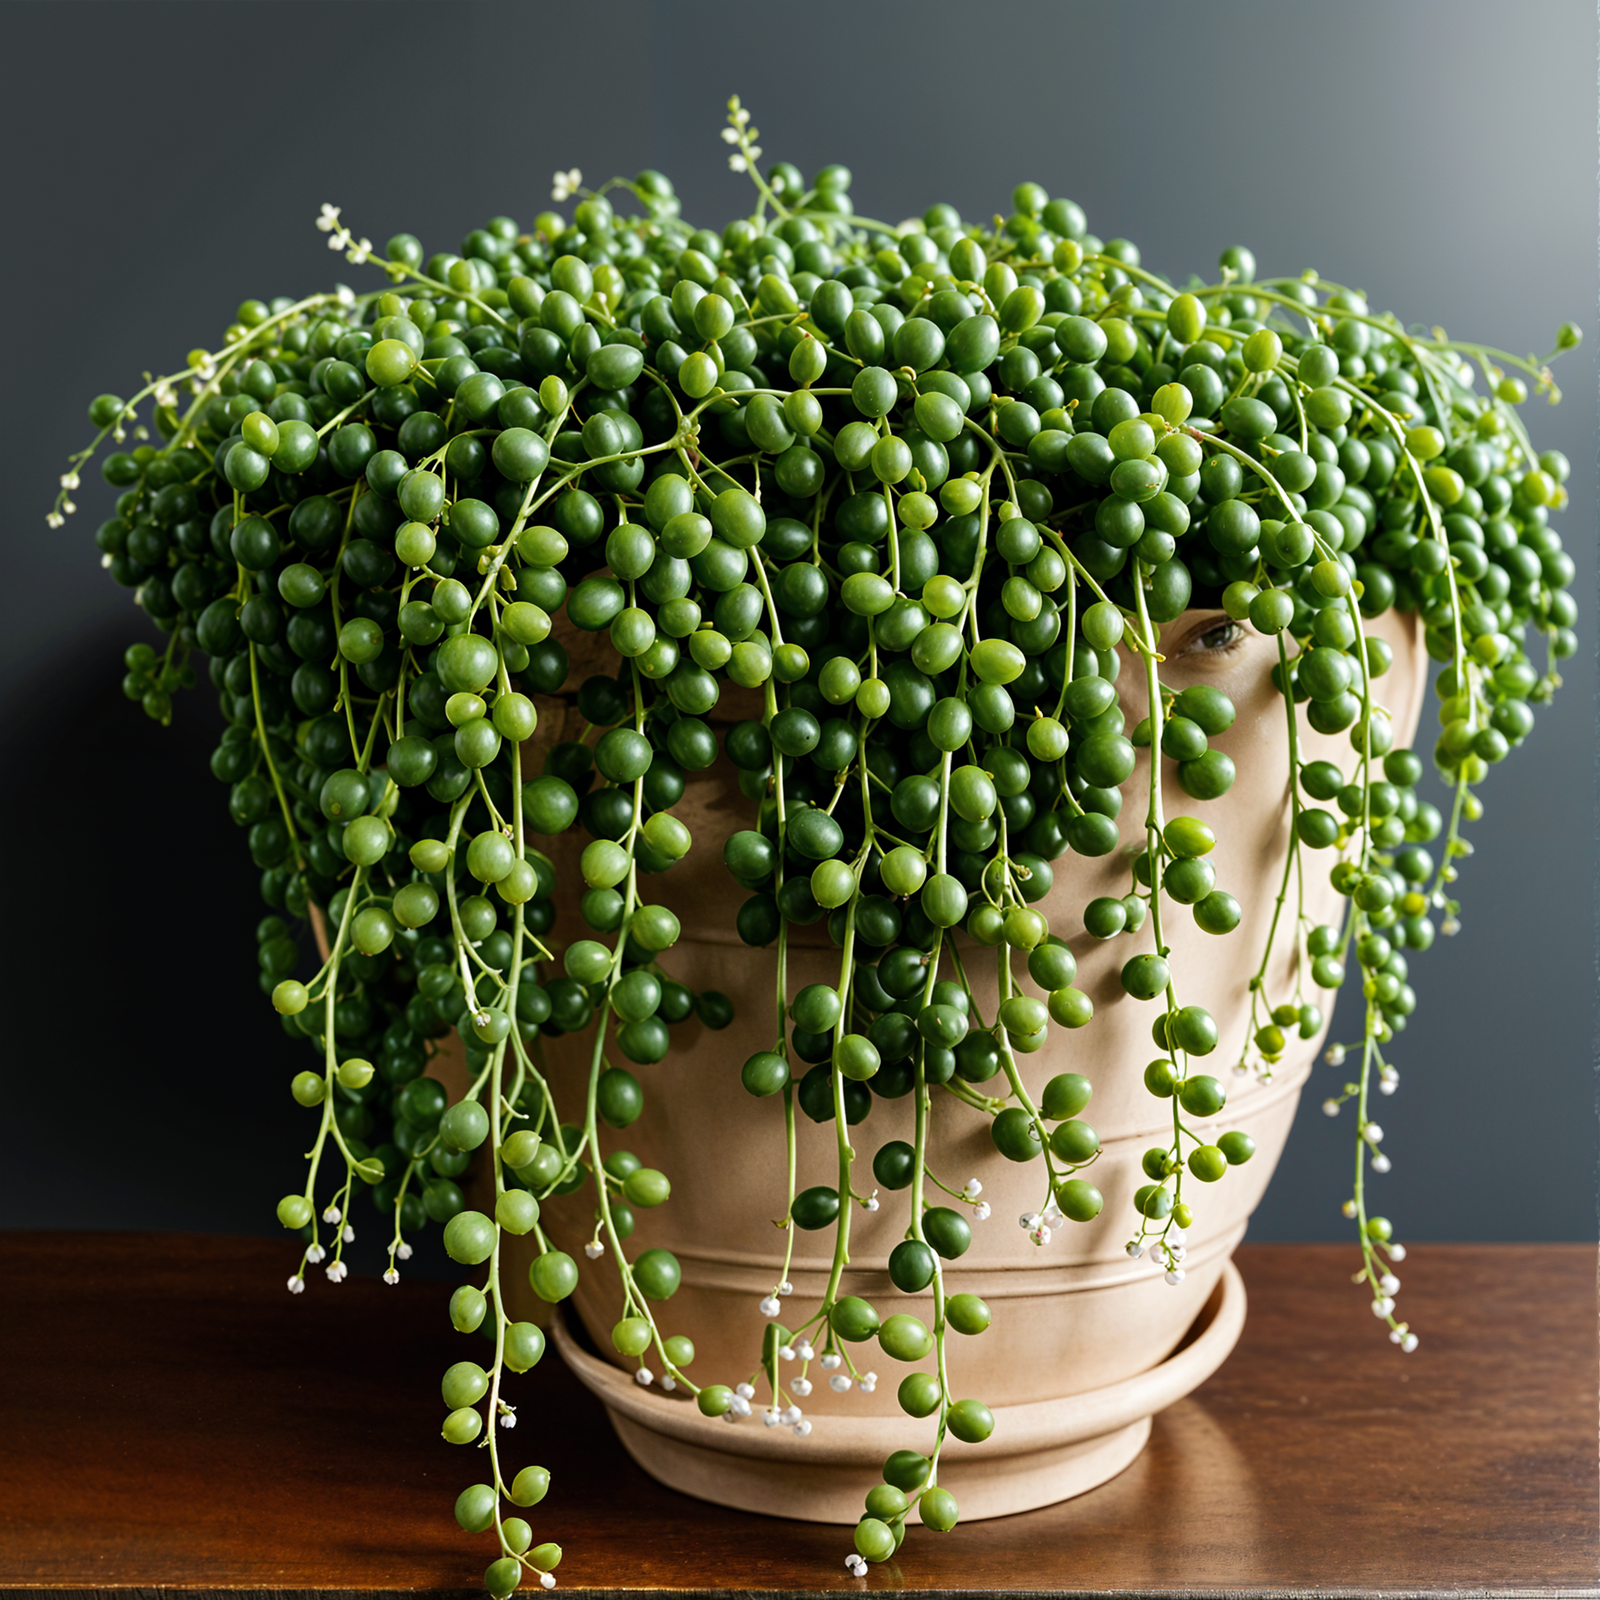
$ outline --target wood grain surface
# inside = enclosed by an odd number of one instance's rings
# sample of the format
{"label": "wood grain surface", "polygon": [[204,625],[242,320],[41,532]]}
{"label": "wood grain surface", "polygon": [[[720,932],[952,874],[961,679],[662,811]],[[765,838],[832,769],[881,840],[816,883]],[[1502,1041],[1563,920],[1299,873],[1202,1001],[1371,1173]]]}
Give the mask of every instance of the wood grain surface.
{"label": "wood grain surface", "polygon": [[[1394,1350],[1349,1278],[1357,1253],[1347,1246],[1244,1245],[1236,1256],[1251,1297],[1245,1334],[1233,1356],[1201,1390],[1157,1418],[1149,1448],[1122,1476],[1073,1502],[940,1535],[914,1528],[895,1560],[854,1581],[844,1569],[847,1530],[733,1513],[679,1496],[649,1480],[622,1452],[597,1404],[552,1357],[511,1387],[522,1425],[502,1436],[508,1463],[543,1462],[555,1475],[534,1534],[565,1546],[558,1592],[628,1595],[751,1592],[774,1597],[876,1588],[939,1597],[991,1592],[1073,1595],[1600,1595],[1595,1251],[1587,1246],[1422,1245],[1404,1263],[1402,1309],[1423,1340],[1411,1357]],[[482,1477],[479,1457],[441,1442],[437,1377],[465,1348],[446,1323],[447,1284],[312,1281],[298,1298],[284,1292],[292,1252],[275,1242],[188,1234],[0,1234],[0,1593],[381,1596],[476,1589],[490,1540],[461,1533],[451,1515],[458,1489]]]}

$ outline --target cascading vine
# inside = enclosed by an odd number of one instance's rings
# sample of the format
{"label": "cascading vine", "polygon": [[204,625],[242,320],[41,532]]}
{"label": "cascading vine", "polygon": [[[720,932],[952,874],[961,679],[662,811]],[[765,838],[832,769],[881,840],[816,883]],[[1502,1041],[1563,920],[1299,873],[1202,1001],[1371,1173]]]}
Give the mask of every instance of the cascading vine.
{"label": "cascading vine", "polygon": [[[1268,1077],[1292,1039],[1315,1040],[1353,956],[1362,988],[1358,1073],[1324,1108],[1357,1102],[1352,1217],[1376,1314],[1406,1351],[1417,1337],[1394,1313],[1402,1249],[1364,1184],[1389,1166],[1369,1101],[1399,1082],[1386,1051],[1415,1005],[1407,959],[1457,924],[1453,885],[1482,779],[1526,735],[1574,648],[1573,567],[1547,517],[1565,503],[1566,460],[1533,449],[1516,410],[1533,387],[1558,399],[1545,364],[1406,328],[1314,274],[1258,282],[1247,250],[1225,252],[1220,283],[1176,286],[1143,269],[1131,242],[1095,238],[1077,206],[1023,183],[995,227],[969,226],[946,204],[897,227],[853,215],[846,169],[757,171],[757,134],[736,99],[724,135],[759,190],[754,214],[718,232],[690,228],[660,173],[586,190],[574,171],[528,233],[503,216],[439,256],[402,233],[379,254],[324,206],[329,246],[384,271],[384,286],[243,305],[221,344],[134,395],[94,401],[95,441],[73,458],[49,522],[59,528],[100,444],[160,433],[102,465],[121,497],[96,541],[167,643],[129,648],[125,692],[163,724],[203,652],[228,725],[211,764],[262,874],[261,980],[288,1032],[319,1055],[290,1087],[319,1117],[304,1188],[277,1206],[304,1246],[290,1289],[317,1263],[338,1283],[362,1191],[389,1226],[388,1282],[429,1220],[456,1261],[485,1271],[450,1298],[454,1327],[492,1335],[493,1356],[444,1373],[445,1439],[487,1448],[488,1471],[456,1503],[462,1527],[498,1541],[485,1583],[499,1597],[561,1560],[521,1516],[551,1485],[543,1466],[501,1467],[510,1380],[540,1361],[545,1335],[507,1311],[505,1237],[533,1240],[532,1288],[548,1303],[572,1294],[580,1267],[541,1227],[541,1201],[592,1191],[591,1261],[619,1278],[614,1345],[644,1383],[689,1390],[706,1416],[751,1416],[807,1434],[813,1364],[838,1391],[877,1384],[862,1347],[907,1366],[898,1401],[930,1427],[928,1451],[892,1454],[856,1528],[852,1571],[893,1555],[909,1516],[948,1531],[959,1509],[938,1475],[943,1442],[988,1438],[993,1414],[949,1387],[947,1339],[983,1333],[990,1309],[944,1284],[990,1204],[932,1161],[933,1119],[986,1118],[1000,1155],[1039,1166],[1039,1208],[1020,1219],[1036,1245],[1102,1212],[1087,1078],[1065,1071],[1032,1092],[1020,1059],[1094,1017],[1071,951],[1040,910],[1060,857],[1126,855],[1127,891],[1081,908],[1089,936],[1154,935],[1120,970],[1125,995],[1152,1007],[1149,1093],[1171,1103],[1171,1141],[1145,1152],[1128,1247],[1178,1284],[1198,1191],[1253,1154],[1246,1133],[1207,1134],[1227,1091],[1198,1066],[1222,1044],[1216,1022],[1168,964],[1171,919],[1260,942],[1234,1074]],[[677,1022],[727,1025],[730,1002],[671,977],[679,921],[648,889],[692,848],[676,806],[691,776],[727,756],[752,813],[725,848],[745,943],[777,949],[772,1045],[742,1063],[745,1089],[781,1107],[787,1174],[785,1259],[743,1382],[697,1382],[692,1342],[662,1325],[681,1270],[666,1249],[627,1253],[637,1211],[667,1202],[671,1182],[602,1136],[633,1124]],[[1215,880],[1213,829],[1170,803],[1222,797],[1236,773],[1214,740],[1236,717],[1219,688],[1164,684],[1161,628],[1204,612],[1206,649],[1250,631],[1275,638],[1289,750],[1289,846],[1266,928]],[[1392,608],[1418,613],[1437,676],[1449,818],[1417,794],[1424,763],[1397,743],[1380,691],[1391,648],[1363,626]],[[933,1325],[843,1293],[853,1208],[873,1209],[904,1196],[905,1232],[886,1263],[899,1292],[932,1295]],[[534,843],[580,827],[583,936],[556,949],[553,860]],[[541,1063],[541,1035],[593,1033],[584,1105],[559,1104]],[[788,929],[823,922],[838,952],[837,979],[790,989]],[[795,1232],[833,1230],[824,1298],[791,1314]],[[552,615],[606,638],[622,666],[575,684]],[[800,1120],[834,1125],[837,1181],[796,1192]],[[912,1097],[915,1136],[864,1153],[852,1141],[878,1098]],[[541,698],[571,693],[584,731],[525,764]],[[454,1104],[427,1066],[453,1029],[464,1043],[471,1087]],[[1319,855],[1346,907],[1338,926],[1307,913]],[[493,1183],[493,1213],[469,1208],[459,1183],[479,1150]],[[1125,847],[1120,813],[1145,748],[1141,843]],[[760,693],[760,715],[712,727],[726,689]],[[1302,759],[1303,729],[1347,737],[1344,759]],[[997,1010],[984,1016],[968,977],[993,952]],[[308,918],[327,949],[314,976],[294,977]],[[1127,667],[1145,717],[1127,729],[1117,683]]]}

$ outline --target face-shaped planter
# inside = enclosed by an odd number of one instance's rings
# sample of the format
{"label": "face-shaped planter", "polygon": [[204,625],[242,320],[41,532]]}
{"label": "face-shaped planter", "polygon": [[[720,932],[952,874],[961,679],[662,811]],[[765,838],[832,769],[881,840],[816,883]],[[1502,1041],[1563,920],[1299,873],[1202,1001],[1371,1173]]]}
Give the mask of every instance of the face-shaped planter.
{"label": "face-shaped planter", "polygon": [[[1212,743],[1234,759],[1240,776],[1226,796],[1204,803],[1186,797],[1165,761],[1166,814],[1196,816],[1216,832],[1215,881],[1241,904],[1241,926],[1223,938],[1202,931],[1183,907],[1168,904],[1163,927],[1179,998],[1213,1013],[1221,1041],[1205,1065],[1227,1089],[1227,1106],[1211,1119],[1184,1118],[1212,1139],[1236,1129],[1255,1140],[1255,1156],[1212,1185],[1190,1184],[1195,1220],[1184,1238],[1181,1281],[1166,1281],[1175,1262],[1128,1254],[1145,1151],[1170,1141],[1174,1104],[1144,1087],[1156,1006],[1128,996],[1118,976],[1129,958],[1153,949],[1151,927],[1101,940],[1083,928],[1087,902],[1130,892],[1130,856],[1143,846],[1149,787],[1148,751],[1125,787],[1120,849],[1102,857],[1061,856],[1041,908],[1077,958],[1077,985],[1095,1004],[1093,1020],[1017,1060],[1033,1098],[1056,1073],[1081,1073],[1094,1087],[1082,1116],[1097,1132],[1101,1154],[1087,1171],[1106,1201],[1093,1221],[1061,1223],[1045,1245],[1017,1223],[1049,1202],[1042,1161],[1009,1161],[995,1150],[988,1117],[933,1088],[929,1172],[957,1194],[975,1177],[989,1216],[958,1196],[929,1194],[970,1220],[972,1246],[943,1267],[946,1294],[978,1294],[993,1313],[986,1333],[948,1342],[951,1391],[989,1405],[997,1426],[984,1443],[947,1441],[940,1470],[968,1517],[1005,1514],[1079,1493],[1122,1469],[1144,1443],[1151,1414],[1199,1383],[1227,1355],[1243,1321],[1243,1291],[1227,1263],[1279,1157],[1324,1030],[1290,1040],[1269,1076],[1235,1072],[1250,1031],[1250,991],[1284,883],[1289,840],[1289,741],[1286,703],[1270,680],[1279,644],[1214,612],[1188,611],[1160,630],[1161,684],[1174,690],[1211,683],[1235,704],[1236,722]],[[772,1394],[758,1372],[768,1320],[759,1305],[788,1273],[779,1324],[799,1326],[826,1294],[833,1234],[797,1230],[786,1270],[788,1179],[782,1098],[754,1099],[741,1084],[741,1064],[774,1041],[774,955],[742,944],[732,922],[743,893],[722,864],[722,844],[755,814],[724,759],[692,781],[676,812],[695,835],[693,853],[651,890],[680,917],[684,933],[662,965],[694,990],[721,989],[735,1002],[735,1021],[721,1032],[686,1025],[661,1063],[641,1069],[650,1115],[623,1131],[602,1134],[602,1154],[624,1149],[673,1179],[671,1204],[639,1210],[627,1253],[664,1246],[682,1265],[682,1287],[656,1310],[662,1330],[694,1340],[696,1382],[754,1382],[753,1416],[736,1425],[701,1417],[686,1396],[645,1386],[559,1333],[564,1354],[604,1397],[625,1444],[648,1471],[679,1489],[746,1509],[851,1523],[890,1449],[928,1449],[933,1424],[908,1418],[896,1399],[900,1380],[932,1362],[898,1362],[874,1341],[843,1347],[873,1388],[832,1386],[847,1370],[780,1358],[777,1375],[813,1425],[805,1438],[761,1420]],[[875,1212],[856,1206],[841,1293],[932,1323],[933,1297],[895,1289],[885,1263],[907,1231],[907,1196],[875,1184],[871,1158],[887,1142],[912,1138],[915,1094],[872,1098],[870,1115],[849,1129],[856,1192],[879,1197]],[[1369,628],[1392,646],[1395,663],[1374,688],[1404,744],[1416,729],[1426,667],[1415,617],[1391,611]],[[608,1354],[621,1303],[610,1261],[596,1260],[584,1270],[574,1303],[593,1347]],[[836,1127],[796,1112],[797,1189],[838,1183]],[[549,1241],[581,1262],[598,1229],[589,1187],[544,1206]],[[791,932],[788,989],[837,981],[839,954],[820,923]],[[560,1104],[581,1104],[593,1057],[587,1035],[546,1040],[544,1056]],[[1264,984],[1274,1002],[1296,993],[1298,885],[1290,882]],[[586,935],[576,911],[579,840],[553,839],[560,909],[551,948]],[[997,1003],[995,954],[963,936],[956,944],[981,1015],[992,1021]],[[1306,851],[1303,911],[1310,924],[1338,919],[1338,900],[1315,853]],[[1123,646],[1118,691],[1129,728],[1146,714],[1144,665]],[[1349,736],[1320,737],[1299,717],[1299,757],[1352,765]],[[520,1262],[507,1273],[519,1315],[539,1314]],[[544,708],[540,744],[562,737],[563,705]],[[1329,1001],[1299,972],[1304,998]]]}

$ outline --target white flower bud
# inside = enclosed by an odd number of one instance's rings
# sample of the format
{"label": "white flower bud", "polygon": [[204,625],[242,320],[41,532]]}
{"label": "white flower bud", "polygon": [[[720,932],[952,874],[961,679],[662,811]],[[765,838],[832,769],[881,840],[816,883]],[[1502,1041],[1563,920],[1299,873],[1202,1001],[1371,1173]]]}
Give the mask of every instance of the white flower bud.
{"label": "white flower bud", "polygon": [[730,1413],[741,1418],[750,1416],[753,1412],[748,1398],[736,1394],[730,1405]]}
{"label": "white flower bud", "polygon": [[1124,1248],[1129,1258],[1137,1260],[1144,1254],[1144,1246],[1139,1240],[1130,1240]]}
{"label": "white flower bud", "polygon": [[759,1309],[762,1315],[768,1318],[774,1318],[778,1316],[782,1308],[777,1296],[769,1295],[759,1302]]}
{"label": "white flower bud", "polygon": [[795,1358],[795,1352],[792,1346],[788,1345],[780,1346],[779,1355],[780,1359],[786,1361],[793,1361]]}
{"label": "white flower bud", "polygon": [[604,1244],[597,1240],[592,1240],[584,1246],[586,1256],[592,1260],[598,1259],[604,1254],[605,1248]]}
{"label": "white flower bud", "polygon": [[1374,1155],[1371,1163],[1373,1171],[1380,1174],[1388,1173],[1392,1168],[1392,1162],[1388,1156],[1380,1152]]}
{"label": "white flower bud", "polygon": [[665,1376],[660,1380],[662,1389],[669,1392],[675,1391],[677,1384],[675,1379],[670,1376]]}
{"label": "white flower bud", "polygon": [[287,1281],[287,1289],[293,1294],[303,1293],[305,1285],[303,1277],[297,1274],[290,1277]]}
{"label": "white flower bud", "polygon": [[1330,1118],[1335,1117],[1339,1114],[1339,1104],[1337,1100],[1331,1098],[1324,1101],[1322,1107],[1323,1113]]}
{"label": "white flower bud", "polygon": [[1373,1122],[1368,1122],[1363,1129],[1363,1137],[1373,1144],[1381,1143],[1384,1137],[1384,1131],[1381,1126]]}
{"label": "white flower bud", "polygon": [[852,1380],[848,1374],[841,1372],[837,1372],[829,1379],[830,1387],[834,1392],[841,1393],[848,1392],[852,1387]]}
{"label": "white flower bud", "polygon": [[1038,1213],[1030,1212],[1022,1215],[1019,1219],[1019,1226],[1025,1231],[1031,1231],[1039,1225],[1040,1218]]}
{"label": "white flower bud", "polygon": [[635,1380],[642,1387],[647,1387],[653,1382],[653,1375],[648,1368],[642,1367],[635,1372]]}
{"label": "white flower bud", "polygon": [[742,1382],[736,1386],[735,1393],[737,1396],[746,1400],[753,1398],[755,1392],[753,1386],[746,1382]]}
{"label": "white flower bud", "polygon": [[1374,1316],[1383,1319],[1388,1317],[1393,1311],[1395,1303],[1392,1297],[1384,1296],[1373,1301],[1371,1307]]}
{"label": "white flower bud", "polygon": [[787,1279],[779,1284],[776,1292],[781,1296],[788,1296],[794,1294],[794,1287]]}
{"label": "white flower bud", "polygon": [[341,1212],[337,1206],[330,1204],[322,1214],[322,1221],[331,1224],[338,1224],[341,1219]]}
{"label": "white flower bud", "polygon": [[795,1349],[798,1358],[803,1361],[808,1361],[814,1358],[815,1350],[808,1340],[802,1338],[795,1342]]}
{"label": "white flower bud", "polygon": [[976,1178],[970,1178],[965,1184],[962,1192],[964,1197],[969,1200],[976,1200],[983,1191],[983,1184]]}
{"label": "white flower bud", "polygon": [[1404,1353],[1411,1353],[1416,1349],[1419,1341],[1416,1334],[1408,1332],[1401,1341],[1401,1348]]}
{"label": "white flower bud", "polygon": [[1391,1260],[1398,1263],[1406,1258],[1406,1248],[1397,1241],[1392,1241],[1386,1246],[1386,1251]]}
{"label": "white flower bud", "polygon": [[553,1572],[541,1572],[539,1581],[542,1587],[547,1590],[553,1589],[556,1585],[556,1579]]}
{"label": "white flower bud", "polygon": [[413,1250],[409,1243],[403,1242],[398,1245],[396,1255],[400,1260],[405,1261],[411,1259],[413,1254]]}
{"label": "white flower bud", "polygon": [[799,1437],[806,1437],[812,1432],[812,1424],[809,1419],[805,1419],[794,1425],[793,1432]]}
{"label": "white flower bud", "polygon": [[398,1284],[399,1280],[399,1276],[398,1272],[395,1268],[391,1267],[383,1274],[383,1281],[387,1284],[392,1286]]}
{"label": "white flower bud", "polygon": [[824,1369],[829,1371],[839,1368],[843,1363],[842,1355],[831,1351],[822,1356],[821,1365]]}
{"label": "white flower bud", "polygon": [[789,1386],[793,1394],[803,1399],[809,1396],[812,1391],[812,1385],[809,1379],[797,1377]]}
{"label": "white flower bud", "polygon": [[780,1420],[786,1425],[792,1426],[801,1420],[802,1412],[799,1406],[791,1404],[782,1411]]}
{"label": "white flower bud", "polygon": [[987,1221],[992,1214],[990,1203],[986,1201],[979,1201],[973,1210],[973,1217],[975,1221]]}
{"label": "white flower bud", "polygon": [[1170,1286],[1176,1286],[1182,1283],[1186,1275],[1183,1267],[1173,1266],[1164,1275],[1165,1282]]}
{"label": "white flower bud", "polygon": [[1380,1287],[1385,1294],[1393,1297],[1400,1289],[1400,1281],[1393,1273],[1384,1273],[1379,1280]]}
{"label": "white flower bud", "polygon": [[781,1412],[775,1407],[766,1407],[763,1412],[763,1419],[764,1425],[770,1428],[778,1425],[781,1419]]}

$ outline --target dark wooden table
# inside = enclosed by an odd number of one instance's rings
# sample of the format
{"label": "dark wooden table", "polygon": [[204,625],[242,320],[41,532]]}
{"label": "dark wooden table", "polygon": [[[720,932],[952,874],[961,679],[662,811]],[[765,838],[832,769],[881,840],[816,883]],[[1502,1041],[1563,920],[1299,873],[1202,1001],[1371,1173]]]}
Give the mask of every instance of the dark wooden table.
{"label": "dark wooden table", "polygon": [[[1157,1418],[1150,1446],[1127,1472],[1094,1492],[1049,1509],[936,1534],[914,1528],[898,1557],[859,1582],[845,1572],[846,1530],[727,1512],[662,1489],[625,1458],[598,1406],[551,1356],[520,1384],[522,1428],[506,1439],[520,1462],[533,1439],[557,1478],[535,1532],[566,1547],[558,1592],[629,1595],[753,1591],[769,1596],[871,1588],[943,1596],[999,1591],[1084,1595],[1598,1595],[1595,1253],[1589,1246],[1416,1246],[1404,1267],[1403,1309],[1424,1340],[1409,1358],[1390,1346],[1349,1277],[1356,1253],[1343,1246],[1245,1245],[1237,1257],[1251,1297],[1246,1333],[1231,1359],[1200,1391]],[[284,1293],[290,1252],[279,1243],[202,1235],[0,1234],[0,1595],[126,1593],[377,1596],[473,1590],[488,1556],[486,1539],[460,1533],[450,1511],[466,1475],[464,1453],[440,1442],[436,1375],[461,1352],[445,1321],[443,1283],[314,1282],[300,1298]]]}

